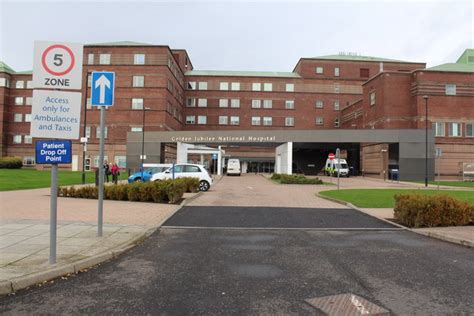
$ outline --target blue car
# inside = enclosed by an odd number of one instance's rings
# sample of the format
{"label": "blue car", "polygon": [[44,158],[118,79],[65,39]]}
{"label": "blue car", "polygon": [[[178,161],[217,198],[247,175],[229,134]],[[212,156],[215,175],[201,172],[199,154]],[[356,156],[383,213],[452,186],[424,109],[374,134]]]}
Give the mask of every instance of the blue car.
{"label": "blue car", "polygon": [[[166,170],[172,166],[171,164],[155,164],[155,166],[151,167],[146,164],[145,165],[145,169],[143,173],[140,171],[133,174],[128,178],[128,183],[139,182],[145,182],[150,181],[150,180],[153,175],[153,174],[162,172]],[[143,180],[142,178],[143,175]]]}

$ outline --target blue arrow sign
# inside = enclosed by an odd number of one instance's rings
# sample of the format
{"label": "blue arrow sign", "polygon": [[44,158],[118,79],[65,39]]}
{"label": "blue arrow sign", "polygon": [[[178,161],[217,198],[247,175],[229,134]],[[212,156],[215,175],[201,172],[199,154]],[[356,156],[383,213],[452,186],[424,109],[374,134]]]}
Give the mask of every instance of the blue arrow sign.
{"label": "blue arrow sign", "polygon": [[115,72],[92,72],[91,93],[91,106],[113,106],[114,100]]}

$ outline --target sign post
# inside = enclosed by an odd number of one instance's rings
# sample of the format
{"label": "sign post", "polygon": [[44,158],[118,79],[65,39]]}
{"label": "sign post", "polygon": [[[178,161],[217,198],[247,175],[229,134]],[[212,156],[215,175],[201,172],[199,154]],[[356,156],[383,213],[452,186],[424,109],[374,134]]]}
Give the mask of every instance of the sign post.
{"label": "sign post", "polygon": [[339,191],[340,185],[340,170],[339,172],[340,166],[340,150],[338,147],[336,150],[336,157],[337,161],[335,165],[336,165],[337,175],[337,188]]}
{"label": "sign post", "polygon": [[[31,137],[61,139],[79,139],[79,134],[81,103],[81,92],[64,92],[56,91],[61,89],[76,90],[81,90],[82,74],[83,44],[65,43],[37,41],[34,45],[33,89],[42,88],[51,90],[33,90],[32,115],[30,127],[30,133]],[[50,210],[50,241],[49,264],[56,264],[57,220],[57,194],[58,186],[57,179],[59,163],[71,163],[71,141],[37,141],[36,146],[36,164],[51,164],[51,187]]]}
{"label": "sign post", "polygon": [[103,208],[104,170],[105,172],[104,163],[104,144],[105,122],[105,107],[113,106],[114,100],[114,96],[115,72],[92,72],[91,97],[91,106],[100,106],[100,138],[99,161],[99,177],[98,200],[98,232],[97,234],[100,238],[103,234]]}
{"label": "sign post", "polygon": [[442,155],[442,149],[438,147],[437,149],[436,147],[437,169],[438,169],[437,176],[437,188],[439,191],[440,181],[440,159]]}
{"label": "sign post", "polygon": [[[334,160],[335,156],[334,153],[329,153],[328,158],[330,161]],[[333,180],[332,179],[332,171],[329,171],[330,182],[332,185]]]}

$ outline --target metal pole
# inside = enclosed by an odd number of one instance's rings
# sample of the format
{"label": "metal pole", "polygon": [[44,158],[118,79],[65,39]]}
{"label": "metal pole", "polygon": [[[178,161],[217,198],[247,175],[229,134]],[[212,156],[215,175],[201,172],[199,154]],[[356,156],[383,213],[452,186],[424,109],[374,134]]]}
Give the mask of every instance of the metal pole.
{"label": "metal pole", "polygon": [[57,237],[56,239],[57,227],[57,191],[58,187],[57,180],[58,168],[58,164],[52,164],[51,175],[51,186],[50,190],[51,194],[50,203],[50,243],[49,264],[56,264],[56,245]]}
{"label": "metal pole", "polygon": [[103,232],[103,201],[104,179],[104,143],[105,121],[105,106],[100,106],[100,142],[99,165],[99,171],[98,206],[98,236],[101,237]]}
{"label": "metal pole", "polygon": [[336,165],[337,177],[337,188],[339,191],[340,185],[340,172],[339,168],[340,164],[340,150],[338,147],[336,150],[336,155],[337,161]]}
{"label": "metal pole", "polygon": [[[84,111],[84,118],[83,137],[86,137],[86,133],[87,113],[87,102],[88,94],[89,72],[87,72],[86,77],[86,90],[85,94]],[[85,170],[86,150],[86,143],[83,143],[83,147],[82,176],[82,184],[85,184]]]}
{"label": "metal pole", "polygon": [[438,173],[437,171],[438,175],[437,188],[439,191],[440,181],[440,155],[438,155],[437,160],[437,165]]}
{"label": "metal pole", "polygon": [[145,131],[145,108],[143,105],[142,120],[142,138],[141,157],[141,175],[142,183],[144,180],[144,149]]}
{"label": "metal pole", "polygon": [[425,101],[425,187],[428,187],[428,96],[423,96],[423,97]]}

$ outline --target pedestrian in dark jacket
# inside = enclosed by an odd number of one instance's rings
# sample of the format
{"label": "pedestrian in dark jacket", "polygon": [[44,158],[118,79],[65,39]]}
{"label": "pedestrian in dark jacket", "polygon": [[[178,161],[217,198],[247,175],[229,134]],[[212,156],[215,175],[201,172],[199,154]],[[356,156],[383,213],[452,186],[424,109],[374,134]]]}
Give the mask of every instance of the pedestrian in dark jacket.
{"label": "pedestrian in dark jacket", "polygon": [[111,174],[110,170],[109,165],[106,160],[105,162],[104,160],[104,166],[103,164],[104,172],[104,179],[108,184],[109,180],[109,175]]}

